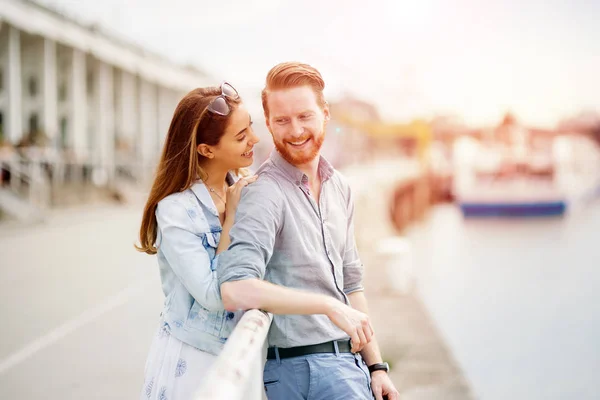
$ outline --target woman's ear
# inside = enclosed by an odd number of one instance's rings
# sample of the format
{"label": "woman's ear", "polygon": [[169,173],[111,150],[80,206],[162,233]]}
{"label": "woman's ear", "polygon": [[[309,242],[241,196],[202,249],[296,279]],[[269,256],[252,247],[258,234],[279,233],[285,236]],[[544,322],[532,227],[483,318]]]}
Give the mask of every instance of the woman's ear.
{"label": "woman's ear", "polygon": [[214,154],[210,146],[202,143],[197,146],[197,152],[204,157],[210,159],[214,158]]}

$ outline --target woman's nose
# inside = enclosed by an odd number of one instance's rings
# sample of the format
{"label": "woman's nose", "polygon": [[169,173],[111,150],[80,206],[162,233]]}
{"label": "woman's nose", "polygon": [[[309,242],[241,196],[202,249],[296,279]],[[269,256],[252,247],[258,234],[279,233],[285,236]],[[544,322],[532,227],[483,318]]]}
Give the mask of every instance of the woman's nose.
{"label": "woman's nose", "polygon": [[257,136],[252,128],[250,128],[249,131],[249,142],[253,145],[259,142],[260,142],[260,138]]}

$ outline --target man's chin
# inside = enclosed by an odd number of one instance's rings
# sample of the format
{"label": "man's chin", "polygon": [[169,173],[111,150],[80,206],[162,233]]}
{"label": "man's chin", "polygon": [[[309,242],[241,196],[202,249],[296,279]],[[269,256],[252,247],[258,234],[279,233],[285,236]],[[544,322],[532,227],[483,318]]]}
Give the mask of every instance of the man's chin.
{"label": "man's chin", "polygon": [[314,160],[319,154],[318,150],[311,152],[307,154],[294,154],[279,146],[276,147],[278,151],[285,160],[294,165],[300,165],[308,163]]}

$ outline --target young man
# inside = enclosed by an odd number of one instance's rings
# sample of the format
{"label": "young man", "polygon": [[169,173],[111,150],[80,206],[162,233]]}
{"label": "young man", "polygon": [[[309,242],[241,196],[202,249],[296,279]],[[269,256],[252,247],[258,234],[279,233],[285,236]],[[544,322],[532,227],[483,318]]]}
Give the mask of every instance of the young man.
{"label": "young man", "polygon": [[363,268],[355,245],[353,220],[354,206],[349,186],[342,177],[320,154],[330,110],[323,96],[324,82],[319,72],[309,65],[289,62],[277,65],[268,73],[262,100],[268,127],[277,149],[258,171],[259,179],[244,190],[230,234],[231,244],[228,250],[219,256],[218,272],[222,298],[226,308],[230,310],[259,308],[275,314],[268,338],[269,349],[264,372],[265,389],[269,399],[373,399],[398,399],[398,393],[388,376],[367,315],[367,305],[362,286]]}

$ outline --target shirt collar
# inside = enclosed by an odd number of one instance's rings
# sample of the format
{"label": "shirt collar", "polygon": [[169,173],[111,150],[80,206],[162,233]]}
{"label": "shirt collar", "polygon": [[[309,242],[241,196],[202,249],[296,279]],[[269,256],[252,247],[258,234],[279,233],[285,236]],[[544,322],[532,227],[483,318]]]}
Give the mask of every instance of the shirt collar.
{"label": "shirt collar", "polygon": [[[270,158],[274,165],[280,168],[286,175],[289,179],[297,184],[304,183],[308,181],[306,174],[283,158],[279,152],[275,148],[271,154]],[[318,172],[322,183],[332,177],[334,170],[333,166],[322,156],[319,156]]]}

